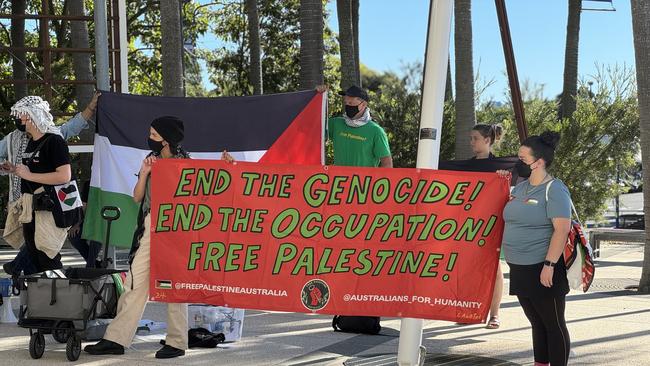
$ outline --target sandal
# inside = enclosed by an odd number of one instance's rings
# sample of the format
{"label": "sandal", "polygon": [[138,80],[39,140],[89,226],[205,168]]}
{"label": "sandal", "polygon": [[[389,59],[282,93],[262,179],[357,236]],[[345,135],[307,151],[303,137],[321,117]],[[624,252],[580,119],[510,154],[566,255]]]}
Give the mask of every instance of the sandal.
{"label": "sandal", "polygon": [[491,316],[486,326],[486,329],[498,329],[500,326],[500,321],[498,317],[496,316]]}

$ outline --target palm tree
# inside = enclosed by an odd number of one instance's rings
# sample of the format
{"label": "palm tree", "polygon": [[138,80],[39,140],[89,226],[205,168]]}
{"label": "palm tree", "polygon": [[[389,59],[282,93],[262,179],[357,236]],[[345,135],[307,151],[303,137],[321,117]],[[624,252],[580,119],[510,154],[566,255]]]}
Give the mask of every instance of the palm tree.
{"label": "palm tree", "polygon": [[455,53],[455,77],[456,99],[455,105],[456,121],[456,132],[455,159],[468,159],[473,155],[468,141],[471,130],[475,124],[475,105],[472,40],[471,5],[471,0],[455,0],[454,18],[455,20],[454,31]]}
{"label": "palm tree", "polygon": [[639,105],[641,145],[642,155],[642,165],[645,169],[643,176],[643,184],[645,227],[645,244],[643,268],[638,291],[645,293],[650,293],[650,171],[650,3],[646,0],[632,0],[631,5],[637,77],[638,88],[637,93]]}
{"label": "palm tree", "polygon": [[[73,53],[73,68],[76,80],[93,80],[94,77],[91,62],[91,55],[88,53]],[[70,25],[71,29],[71,43],[73,48],[90,48],[89,35],[86,21],[71,21]],[[94,89],[92,85],[77,84],[76,87],[76,95],[77,105],[79,109],[84,108],[90,101],[93,95]],[[85,11],[84,0],[69,0],[67,8],[70,16],[85,16]],[[94,131],[86,130],[90,133],[90,137],[94,136]]]}
{"label": "palm tree", "polygon": [[445,102],[449,101],[453,102],[453,89],[451,71],[450,61],[450,57],[448,57],[448,61],[446,77],[445,98]]}
{"label": "palm tree", "polygon": [[[11,19],[11,45],[15,47],[25,47],[25,20],[24,19]],[[14,55],[12,63],[13,67],[13,78],[15,79],[22,80],[27,79],[26,74],[26,56],[24,51],[17,51],[12,51]],[[26,0],[13,0],[11,3],[12,15],[20,15],[25,14],[26,8]],[[14,86],[14,97],[16,101],[28,94],[27,84],[22,84],[16,83]]]}
{"label": "palm tree", "polygon": [[356,74],[356,83],[358,86],[362,86],[361,83],[359,44],[359,0],[351,0],[352,2],[351,6],[352,16],[353,35],[354,43],[355,68]]}
{"label": "palm tree", "polygon": [[[91,61],[91,53],[72,53],[73,69],[76,80],[93,80],[94,76]],[[70,39],[73,48],[90,48],[89,35],[87,22],[83,21],[70,21],[71,34]],[[76,84],[75,90],[77,105],[77,109],[81,110],[85,108],[92,98],[94,91],[94,86],[89,84]],[[82,169],[76,173],[77,178],[85,180],[89,178],[92,159],[91,154],[81,154],[78,165]],[[69,15],[74,16],[82,16],[86,15],[84,0],[69,0],[67,4],[67,10]],[[80,142],[87,144],[92,144],[94,140],[95,128],[88,128],[81,131],[80,136]]]}
{"label": "palm tree", "polygon": [[300,8],[299,12],[300,26],[300,87],[303,89],[312,89],[319,85],[323,84],[324,62],[324,50],[323,31],[324,27],[323,16],[323,4],[321,0],[300,0]]}
{"label": "palm tree", "polygon": [[359,74],[357,63],[357,52],[355,46],[355,38],[352,5],[352,0],[337,0],[337,12],[339,28],[339,40],[341,64],[341,86],[342,90],[346,90],[350,86],[359,84],[358,76]]}
{"label": "palm tree", "polygon": [[560,102],[558,115],[560,119],[565,118],[571,118],[576,109],[577,82],[578,74],[578,61],[579,35],[581,11],[582,4],[581,0],[568,0],[568,13],[565,56],[563,90]]}
{"label": "palm tree", "polygon": [[163,95],[168,96],[184,96],[183,84],[182,49],[182,39],[180,23],[180,0],[166,0],[160,2],[161,22],[161,44]]}
{"label": "palm tree", "polygon": [[262,70],[261,57],[260,30],[257,0],[246,0],[246,11],[248,22],[249,41],[250,51],[250,74],[249,78],[253,88],[253,94],[258,95],[263,93]]}

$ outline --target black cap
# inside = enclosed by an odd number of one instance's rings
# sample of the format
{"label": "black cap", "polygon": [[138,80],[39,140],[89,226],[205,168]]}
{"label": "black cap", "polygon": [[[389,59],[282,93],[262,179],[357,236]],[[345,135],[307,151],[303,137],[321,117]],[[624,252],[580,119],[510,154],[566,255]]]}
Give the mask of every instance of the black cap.
{"label": "black cap", "polygon": [[369,98],[367,92],[363,89],[355,85],[354,85],[350,87],[345,91],[341,91],[337,94],[344,96],[357,97],[367,102],[369,101]]}
{"label": "black cap", "polygon": [[152,121],[151,125],[158,133],[161,137],[172,145],[177,146],[184,138],[184,122],[177,117],[173,116],[164,116],[156,118]]}

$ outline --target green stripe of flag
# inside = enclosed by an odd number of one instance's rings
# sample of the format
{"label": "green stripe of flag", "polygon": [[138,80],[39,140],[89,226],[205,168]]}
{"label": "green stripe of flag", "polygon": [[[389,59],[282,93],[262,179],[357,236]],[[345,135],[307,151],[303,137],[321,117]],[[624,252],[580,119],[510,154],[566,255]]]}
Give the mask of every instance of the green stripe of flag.
{"label": "green stripe of flag", "polygon": [[110,243],[108,244],[121,248],[130,248],[136,224],[139,205],[133,201],[132,197],[128,195],[103,191],[95,187],[90,187],[89,201],[87,206],[88,210],[85,215],[83,237],[86,239],[104,243],[106,239],[106,234],[107,222],[101,216],[101,209],[105,206],[114,206],[122,208],[120,218],[111,224]]}

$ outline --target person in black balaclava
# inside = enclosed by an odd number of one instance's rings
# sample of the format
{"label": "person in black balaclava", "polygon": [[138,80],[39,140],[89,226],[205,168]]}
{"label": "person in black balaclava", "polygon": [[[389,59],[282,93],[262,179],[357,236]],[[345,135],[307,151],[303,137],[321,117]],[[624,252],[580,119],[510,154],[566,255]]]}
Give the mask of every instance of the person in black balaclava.
{"label": "person in black balaclava", "polygon": [[[124,348],[130,346],[147,302],[149,290],[150,252],[150,230],[151,218],[150,214],[151,198],[150,174],[152,167],[158,159],[175,158],[189,158],[188,154],[181,148],[180,144],[184,137],[184,123],[178,117],[166,116],[152,120],[148,142],[151,152],[143,161],[133,195],[135,201],[140,203],[137,227],[134,236],[131,251],[129,258],[130,270],[125,281],[125,293],[120,296],[118,304],[118,313],[107,329],[103,339],[94,345],[86,346],[84,350],[93,355],[124,354]],[[164,346],[156,354],[156,358],[172,358],[184,355],[188,346],[187,311],[187,304],[168,303],[168,332]]]}

